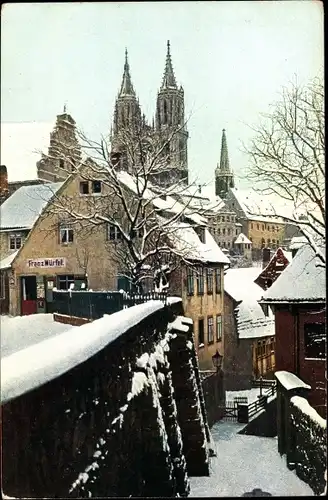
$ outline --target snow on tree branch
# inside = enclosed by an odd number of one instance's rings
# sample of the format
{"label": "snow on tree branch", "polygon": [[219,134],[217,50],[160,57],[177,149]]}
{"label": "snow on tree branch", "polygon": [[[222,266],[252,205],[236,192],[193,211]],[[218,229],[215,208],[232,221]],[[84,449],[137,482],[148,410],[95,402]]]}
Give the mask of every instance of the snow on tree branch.
{"label": "snow on tree branch", "polygon": [[325,266],[325,256],[317,246],[325,242],[325,133],[324,90],[322,80],[315,79],[302,88],[294,83],[288,88],[283,89],[280,101],[273,104],[269,113],[263,115],[260,124],[252,128],[255,134],[248,147],[244,145],[244,151],[248,154],[250,161],[246,177],[256,186],[254,190],[258,193],[266,195],[275,195],[286,201],[285,207],[289,205],[293,208],[289,212],[283,207],[278,207],[273,201],[271,213],[262,214],[260,206],[258,211],[252,210],[252,214],[270,217],[275,216],[286,222],[291,222],[297,226],[315,251],[321,263]]}

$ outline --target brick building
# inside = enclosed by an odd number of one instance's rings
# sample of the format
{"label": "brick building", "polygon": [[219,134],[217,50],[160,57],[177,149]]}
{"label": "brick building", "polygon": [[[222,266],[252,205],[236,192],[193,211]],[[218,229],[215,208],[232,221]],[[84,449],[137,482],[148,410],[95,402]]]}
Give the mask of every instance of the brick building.
{"label": "brick building", "polygon": [[261,298],[262,290],[255,282],[261,268],[252,267],[248,268],[229,269],[225,274],[224,281],[224,352],[223,367],[226,390],[241,390],[251,388],[251,379],[257,379],[261,376],[272,378],[275,365],[275,343],[274,318],[272,314],[267,318],[257,301]]}
{"label": "brick building", "polygon": [[269,306],[274,311],[275,319],[276,345],[276,370],[282,370],[292,372],[305,382],[311,386],[309,402],[322,416],[326,416],[326,331],[326,291],[325,268],[320,266],[313,250],[309,244],[305,244],[298,251],[291,262],[276,282],[264,293],[261,302],[263,307]]}

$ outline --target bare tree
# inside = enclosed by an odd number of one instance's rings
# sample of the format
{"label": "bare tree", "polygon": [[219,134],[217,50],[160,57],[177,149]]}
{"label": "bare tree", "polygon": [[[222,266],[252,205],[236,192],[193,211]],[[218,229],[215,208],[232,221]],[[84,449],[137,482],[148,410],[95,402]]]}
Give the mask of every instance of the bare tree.
{"label": "bare tree", "polygon": [[[262,194],[277,195],[292,204],[292,213],[288,214],[283,210],[272,205],[272,214],[265,213],[266,216],[279,216],[283,221],[295,224],[315,251],[321,265],[325,265],[325,255],[320,248],[318,242],[325,243],[325,133],[324,88],[321,79],[315,79],[303,88],[294,83],[288,88],[283,88],[281,100],[273,105],[270,113],[262,115],[262,119],[259,125],[255,127],[251,127],[255,134],[249,146],[243,148],[250,158],[250,164],[245,177],[253,183],[255,191]],[[260,207],[257,215],[263,215]]]}
{"label": "bare tree", "polygon": [[[77,175],[82,183],[81,187],[83,196],[55,194],[48,209],[61,220],[65,220],[84,231],[101,226],[108,227],[108,244],[111,256],[115,259],[122,275],[127,277],[135,289],[140,290],[145,279],[150,278],[160,279],[158,287],[163,288],[167,283],[167,277],[182,261],[189,265],[194,261],[188,257],[193,253],[194,245],[186,240],[177,245],[177,235],[186,222],[196,228],[206,225],[206,209],[191,207],[192,195],[185,204],[178,201],[186,188],[185,180],[180,177],[174,177],[172,173],[180,171],[179,159],[174,148],[176,138],[183,126],[160,136],[156,135],[143,128],[122,130],[116,140],[119,146],[114,155],[109,139],[103,138],[98,142],[91,140],[80,131],[79,136],[82,149],[81,164],[71,163],[65,149],[65,165],[69,165],[72,176]],[[160,186],[165,177],[169,176],[170,182],[169,186]],[[198,188],[188,185],[188,192],[193,189],[197,192]]]}

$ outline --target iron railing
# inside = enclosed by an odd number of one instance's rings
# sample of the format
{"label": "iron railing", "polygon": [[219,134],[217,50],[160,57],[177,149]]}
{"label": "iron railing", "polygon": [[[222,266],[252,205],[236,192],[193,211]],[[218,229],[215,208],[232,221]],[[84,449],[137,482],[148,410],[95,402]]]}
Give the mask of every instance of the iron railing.
{"label": "iron railing", "polygon": [[51,312],[65,315],[90,319],[99,319],[105,314],[112,314],[121,310],[152,300],[161,300],[167,306],[167,293],[161,293],[131,294],[114,291],[101,292],[79,291],[57,291],[53,291],[53,301],[51,305]]}

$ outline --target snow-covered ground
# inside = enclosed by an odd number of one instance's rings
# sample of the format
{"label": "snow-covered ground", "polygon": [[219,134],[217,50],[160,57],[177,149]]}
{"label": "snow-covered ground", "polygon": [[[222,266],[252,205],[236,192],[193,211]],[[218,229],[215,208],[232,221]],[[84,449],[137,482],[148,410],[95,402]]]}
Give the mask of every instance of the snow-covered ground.
{"label": "snow-covered ground", "polygon": [[35,315],[18,316],[14,317],[10,316],[1,316],[0,319],[1,343],[1,359],[13,353],[61,333],[75,327],[57,322],[53,321],[53,314],[33,314]]}
{"label": "snow-covered ground", "polygon": [[244,424],[225,422],[219,422],[211,428],[212,437],[216,445],[217,456],[211,459],[211,477],[196,477],[190,478],[191,488],[190,497],[240,497],[256,488],[270,494],[261,496],[314,496],[312,489],[297,477],[296,473],[287,469],[285,456],[280,457],[277,447],[277,438],[271,438],[242,435],[236,433],[243,428]]}

